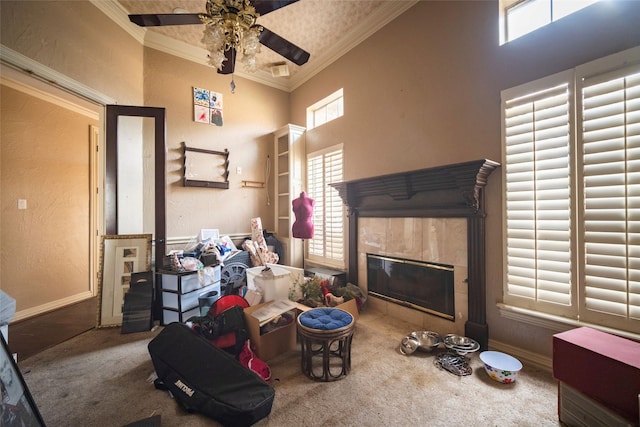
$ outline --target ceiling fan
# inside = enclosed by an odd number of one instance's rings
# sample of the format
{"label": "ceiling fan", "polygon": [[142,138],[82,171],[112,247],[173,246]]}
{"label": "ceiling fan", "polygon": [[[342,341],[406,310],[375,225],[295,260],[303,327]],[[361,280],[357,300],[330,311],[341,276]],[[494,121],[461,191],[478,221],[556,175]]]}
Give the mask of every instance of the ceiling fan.
{"label": "ceiling fan", "polygon": [[255,56],[259,49],[259,44],[264,45],[297,65],[304,65],[308,60],[311,54],[257,23],[258,17],[296,2],[299,0],[206,0],[206,13],[141,14],[129,14],[129,20],[141,27],[156,26],[205,24],[203,40],[209,51],[210,65],[215,66],[220,74],[232,74],[235,69],[236,56],[239,50],[243,55],[242,61],[249,72],[257,70]]}

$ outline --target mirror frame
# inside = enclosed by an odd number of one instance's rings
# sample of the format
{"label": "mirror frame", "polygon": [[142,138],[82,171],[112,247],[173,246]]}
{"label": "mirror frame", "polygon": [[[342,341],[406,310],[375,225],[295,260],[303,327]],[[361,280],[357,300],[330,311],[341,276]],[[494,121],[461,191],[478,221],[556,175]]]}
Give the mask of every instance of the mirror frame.
{"label": "mirror frame", "polygon": [[97,328],[121,326],[123,318],[122,308],[125,294],[131,279],[131,273],[150,271],[151,265],[152,234],[139,234],[137,235],[102,235],[101,240],[100,267],[98,297]]}

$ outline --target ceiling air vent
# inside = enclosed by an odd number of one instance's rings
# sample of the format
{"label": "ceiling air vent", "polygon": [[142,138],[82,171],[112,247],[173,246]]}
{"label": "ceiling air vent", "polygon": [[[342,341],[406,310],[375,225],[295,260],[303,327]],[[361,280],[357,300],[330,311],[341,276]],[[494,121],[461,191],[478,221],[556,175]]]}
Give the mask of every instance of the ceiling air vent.
{"label": "ceiling air vent", "polygon": [[286,77],[290,75],[288,65],[285,63],[278,63],[271,66],[271,73],[273,77]]}

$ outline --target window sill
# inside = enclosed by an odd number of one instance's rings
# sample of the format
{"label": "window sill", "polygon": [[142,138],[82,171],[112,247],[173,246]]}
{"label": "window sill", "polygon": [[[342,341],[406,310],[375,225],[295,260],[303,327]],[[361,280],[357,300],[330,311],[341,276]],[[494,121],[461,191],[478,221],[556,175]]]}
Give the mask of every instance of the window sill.
{"label": "window sill", "polygon": [[496,304],[496,305],[501,316],[505,318],[517,321],[523,323],[551,330],[555,332],[562,332],[573,328],[582,327],[588,327],[619,336],[637,341],[640,340],[640,334],[636,334],[611,328],[601,326],[563,317],[562,316],[552,315],[501,303]]}

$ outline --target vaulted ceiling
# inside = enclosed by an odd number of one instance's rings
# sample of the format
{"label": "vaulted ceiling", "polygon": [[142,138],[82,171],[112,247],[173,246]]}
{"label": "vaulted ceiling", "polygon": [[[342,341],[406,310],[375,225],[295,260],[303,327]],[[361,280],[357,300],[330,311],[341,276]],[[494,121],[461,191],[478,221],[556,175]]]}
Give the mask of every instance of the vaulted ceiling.
{"label": "vaulted ceiling", "polygon": [[[257,58],[259,70],[254,73],[246,73],[240,63],[236,68],[236,74],[274,87],[289,91],[293,90],[416,3],[417,0],[300,0],[260,17],[258,23],[307,51],[311,55],[309,61],[301,66],[296,65],[263,46]],[[206,12],[206,0],[118,0],[105,7],[105,2],[93,1],[108,15],[147,46],[204,64],[209,60],[202,40],[204,25],[189,25],[141,28],[128,21],[127,14],[172,13],[179,11],[193,13]],[[289,77],[274,77],[271,71],[272,65],[284,63],[288,66]]]}

